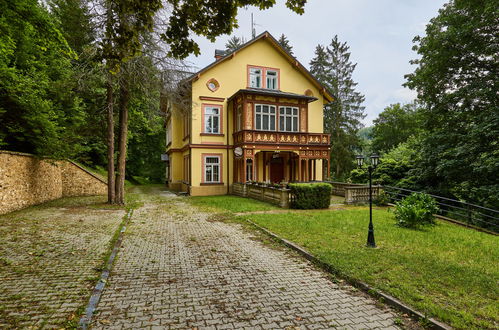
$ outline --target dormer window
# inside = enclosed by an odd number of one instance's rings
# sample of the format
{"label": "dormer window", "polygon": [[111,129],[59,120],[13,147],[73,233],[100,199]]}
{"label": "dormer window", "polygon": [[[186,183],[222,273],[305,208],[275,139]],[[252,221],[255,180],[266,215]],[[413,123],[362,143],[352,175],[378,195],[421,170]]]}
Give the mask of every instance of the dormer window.
{"label": "dormer window", "polygon": [[278,89],[278,75],[277,71],[271,70],[266,70],[266,87],[269,89]]}
{"label": "dormer window", "polygon": [[250,68],[249,81],[250,79],[250,87],[257,88],[262,88],[262,69],[258,68]]}

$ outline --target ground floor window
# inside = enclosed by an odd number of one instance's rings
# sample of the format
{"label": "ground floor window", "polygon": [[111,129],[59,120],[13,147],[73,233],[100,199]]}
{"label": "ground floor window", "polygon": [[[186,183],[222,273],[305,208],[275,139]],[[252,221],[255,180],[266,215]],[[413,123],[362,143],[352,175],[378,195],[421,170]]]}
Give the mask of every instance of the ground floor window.
{"label": "ground floor window", "polygon": [[209,183],[219,183],[220,181],[221,174],[220,173],[220,157],[218,156],[205,156],[204,161],[204,182]]}

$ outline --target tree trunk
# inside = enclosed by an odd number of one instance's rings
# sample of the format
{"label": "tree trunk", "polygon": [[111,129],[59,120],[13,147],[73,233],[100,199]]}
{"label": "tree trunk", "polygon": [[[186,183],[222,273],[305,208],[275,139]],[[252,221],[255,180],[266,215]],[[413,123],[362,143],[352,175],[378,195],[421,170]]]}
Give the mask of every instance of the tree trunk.
{"label": "tree trunk", "polygon": [[119,117],[119,126],[118,149],[118,158],[116,182],[116,203],[121,205],[125,204],[125,192],[124,188],[126,163],[127,143],[128,121],[128,107],[130,98],[129,87],[129,78],[125,72],[120,88]]}
{"label": "tree trunk", "polygon": [[109,73],[108,72],[107,91],[107,123],[108,127],[107,132],[108,156],[108,204],[115,204],[115,182],[114,159],[114,105],[113,90],[112,81]]}

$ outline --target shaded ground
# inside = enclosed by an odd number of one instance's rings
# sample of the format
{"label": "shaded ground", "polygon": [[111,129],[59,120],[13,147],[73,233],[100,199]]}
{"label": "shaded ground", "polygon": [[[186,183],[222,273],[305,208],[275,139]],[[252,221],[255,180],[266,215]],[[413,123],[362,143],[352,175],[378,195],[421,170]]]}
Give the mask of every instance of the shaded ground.
{"label": "shaded ground", "polygon": [[100,273],[100,267],[114,233],[118,227],[124,214],[124,210],[108,209],[102,203],[105,197],[85,197],[83,198],[66,198],[23,210],[0,216],[0,328],[12,328],[45,327],[49,328],[74,326],[78,321],[77,313],[87,303],[88,297]]}
{"label": "shaded ground", "polygon": [[91,325],[95,328],[142,328],[146,327],[218,329],[263,328],[343,328],[394,328],[402,322],[395,313],[348,286],[337,284],[309,263],[282,248],[263,242],[238,224],[216,221],[213,216],[185,203],[186,199],[163,192],[141,195],[144,205],[135,211],[125,234],[121,249]]}

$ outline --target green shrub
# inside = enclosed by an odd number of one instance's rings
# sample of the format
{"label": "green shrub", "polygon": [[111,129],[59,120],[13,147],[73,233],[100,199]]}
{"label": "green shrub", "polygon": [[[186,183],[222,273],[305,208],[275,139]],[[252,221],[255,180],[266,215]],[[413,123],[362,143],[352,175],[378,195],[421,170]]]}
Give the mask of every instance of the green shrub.
{"label": "green shrub", "polygon": [[374,204],[378,206],[387,206],[390,201],[389,195],[386,192],[382,191],[381,192],[381,193],[373,199]]}
{"label": "green shrub", "polygon": [[294,197],[291,203],[291,208],[298,209],[315,209],[328,208],[330,204],[332,187],[329,183],[300,183],[298,184],[288,184]]}
{"label": "green shrub", "polygon": [[438,207],[434,198],[427,194],[423,193],[413,193],[411,195],[396,203],[394,214],[398,225],[402,227],[413,228],[418,228],[421,226],[434,224],[434,214],[438,211]]}

